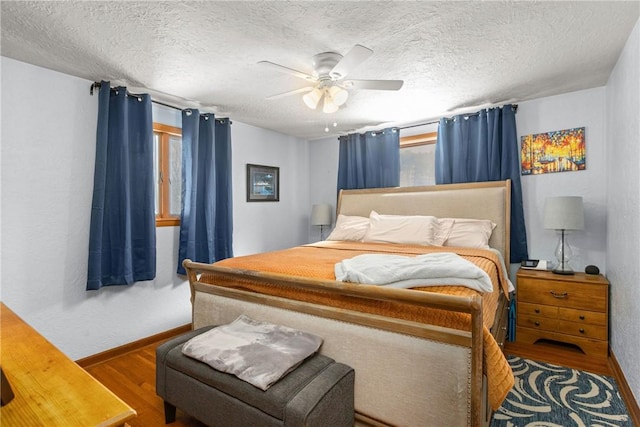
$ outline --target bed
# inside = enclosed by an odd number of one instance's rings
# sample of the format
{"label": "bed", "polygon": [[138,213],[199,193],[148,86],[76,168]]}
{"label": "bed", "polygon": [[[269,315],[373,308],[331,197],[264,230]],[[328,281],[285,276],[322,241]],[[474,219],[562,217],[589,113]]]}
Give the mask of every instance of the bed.
{"label": "bed", "polygon": [[[311,332],[323,337],[321,352],[354,368],[356,373],[355,398],[357,424],[377,426],[392,425],[405,426],[424,425],[475,426],[487,425],[492,411],[497,408],[513,384],[513,375],[501,350],[506,334],[509,283],[506,267],[509,261],[510,180],[494,182],[406,188],[350,190],[340,192],[337,214],[347,217],[370,217],[373,212],[383,216],[430,216],[441,218],[488,220],[496,225],[487,241],[491,249],[450,246],[426,246],[413,243],[364,242],[332,240],[266,253],[228,259],[212,264],[184,261],[191,288],[194,328],[215,324],[229,323],[241,314]],[[415,257],[430,254],[452,254],[470,261],[483,269],[492,280],[492,292],[480,292],[461,286],[421,286],[405,289],[336,281],[333,267],[336,263],[365,254],[385,254]]]}

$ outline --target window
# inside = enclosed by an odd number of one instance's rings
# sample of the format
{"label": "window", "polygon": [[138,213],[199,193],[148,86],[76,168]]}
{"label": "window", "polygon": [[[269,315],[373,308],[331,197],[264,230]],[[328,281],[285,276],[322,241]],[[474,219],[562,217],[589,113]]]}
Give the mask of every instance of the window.
{"label": "window", "polygon": [[182,140],[180,128],[154,123],[154,177],[156,178],[155,195],[156,205],[155,203],[156,226],[173,226],[180,225],[182,182]]}
{"label": "window", "polygon": [[403,137],[400,138],[400,187],[412,186],[435,185],[435,149],[437,137],[437,132],[432,132],[418,135]]}

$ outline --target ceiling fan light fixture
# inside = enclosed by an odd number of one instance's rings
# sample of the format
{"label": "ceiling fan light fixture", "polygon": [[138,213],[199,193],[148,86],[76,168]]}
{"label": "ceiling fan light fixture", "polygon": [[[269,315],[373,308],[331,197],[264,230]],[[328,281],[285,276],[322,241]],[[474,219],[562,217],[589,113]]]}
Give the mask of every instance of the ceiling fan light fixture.
{"label": "ceiling fan light fixture", "polygon": [[342,88],[338,86],[332,86],[328,91],[328,93],[332,99],[333,101],[338,107],[343,105],[347,100],[348,96],[348,91],[347,91]]}
{"label": "ceiling fan light fixture", "polygon": [[311,109],[316,109],[320,100],[322,97],[323,93],[320,89],[316,87],[311,91],[306,94],[302,97],[305,104]]}
{"label": "ceiling fan light fixture", "polygon": [[338,111],[339,107],[333,100],[329,94],[327,93],[325,97],[323,111],[325,113],[334,113],[334,112]]}

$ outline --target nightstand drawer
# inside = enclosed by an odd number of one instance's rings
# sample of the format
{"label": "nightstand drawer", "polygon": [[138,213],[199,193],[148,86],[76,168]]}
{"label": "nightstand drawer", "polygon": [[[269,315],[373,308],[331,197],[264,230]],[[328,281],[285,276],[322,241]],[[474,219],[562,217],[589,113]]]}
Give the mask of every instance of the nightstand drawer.
{"label": "nightstand drawer", "polygon": [[607,326],[602,326],[585,324],[566,321],[558,321],[558,332],[560,333],[572,335],[580,337],[602,340],[607,340]]}
{"label": "nightstand drawer", "polygon": [[[525,316],[540,316],[548,318],[558,318],[559,307],[538,304],[534,304],[518,301],[518,314]],[[569,318],[564,320],[570,320]]]}
{"label": "nightstand drawer", "polygon": [[518,285],[518,298],[523,301],[539,304],[595,311],[599,311],[606,312],[607,304],[607,287],[588,284],[575,283],[569,283],[558,281],[535,280],[527,278],[519,278]]}
{"label": "nightstand drawer", "polygon": [[548,318],[537,316],[530,316],[518,314],[517,321],[517,326],[550,331],[557,331],[558,327],[558,320],[553,318]]}
{"label": "nightstand drawer", "polygon": [[573,309],[559,308],[559,313],[558,318],[561,320],[573,322],[589,324],[594,325],[607,326],[607,316],[605,312],[599,312],[580,310]]}

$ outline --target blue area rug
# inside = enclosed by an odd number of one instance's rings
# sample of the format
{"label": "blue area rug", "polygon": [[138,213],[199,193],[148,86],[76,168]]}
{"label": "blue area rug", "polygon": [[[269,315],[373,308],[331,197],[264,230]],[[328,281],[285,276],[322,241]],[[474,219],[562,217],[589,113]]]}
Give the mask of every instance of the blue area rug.
{"label": "blue area rug", "polygon": [[599,426],[634,427],[614,379],[610,377],[516,357],[509,355],[508,360],[516,378],[515,385],[499,409],[495,412],[490,427],[513,427],[517,426],[538,427],[578,427]]}

